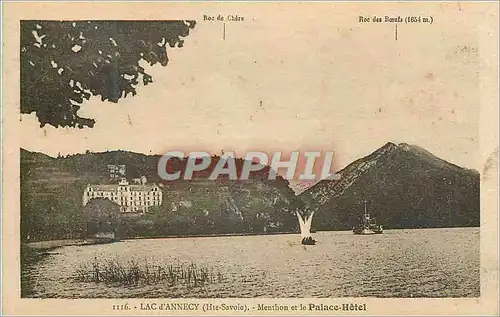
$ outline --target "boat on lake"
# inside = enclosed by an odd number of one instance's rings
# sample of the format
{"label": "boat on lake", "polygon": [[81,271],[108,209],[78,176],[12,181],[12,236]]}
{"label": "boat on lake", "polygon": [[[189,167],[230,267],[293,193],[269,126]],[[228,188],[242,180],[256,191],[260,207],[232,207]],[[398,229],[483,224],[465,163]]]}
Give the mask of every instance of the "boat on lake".
{"label": "boat on lake", "polygon": [[296,214],[298,218],[301,234],[301,243],[304,245],[314,245],[316,244],[316,240],[312,238],[311,233],[311,228],[312,220],[314,213],[313,211],[308,217],[306,216],[305,215],[303,220],[302,216],[298,213],[300,212],[296,211]]}
{"label": "boat on lake", "polygon": [[362,217],[361,222],[353,227],[353,233],[356,234],[360,235],[377,234],[382,234],[383,232],[383,227],[382,225],[377,223],[375,218],[372,218],[368,212],[367,213],[366,199],[364,202],[364,213]]}

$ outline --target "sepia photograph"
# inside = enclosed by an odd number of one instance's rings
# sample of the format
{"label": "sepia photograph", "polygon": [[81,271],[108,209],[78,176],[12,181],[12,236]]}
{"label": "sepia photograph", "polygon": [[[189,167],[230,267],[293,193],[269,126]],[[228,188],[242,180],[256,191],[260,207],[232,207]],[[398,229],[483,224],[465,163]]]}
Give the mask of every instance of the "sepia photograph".
{"label": "sepia photograph", "polygon": [[[3,308],[9,315],[50,313],[85,314],[278,314],[303,315],[477,313],[498,314],[498,144],[498,3],[443,2],[439,3],[196,3],[11,3],[4,5],[4,14],[13,13],[3,24],[4,49],[2,127]],[[74,301],[74,309],[57,303],[62,299]],[[32,5],[30,15],[22,9]]]}

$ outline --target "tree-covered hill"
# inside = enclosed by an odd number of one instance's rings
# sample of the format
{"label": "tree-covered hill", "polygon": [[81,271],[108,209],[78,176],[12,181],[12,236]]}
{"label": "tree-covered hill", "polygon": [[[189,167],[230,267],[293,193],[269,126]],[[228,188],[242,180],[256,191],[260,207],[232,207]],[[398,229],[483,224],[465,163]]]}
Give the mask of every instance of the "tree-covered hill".
{"label": "tree-covered hill", "polygon": [[[213,181],[207,179],[205,174],[210,172],[220,158],[216,156],[212,157],[212,163],[207,172],[198,173],[193,180],[163,182],[159,177],[157,168],[160,155],[147,155],[124,151],[112,151],[100,153],[87,153],[55,158],[21,149],[21,229],[23,239],[52,239],[81,237],[87,227],[82,210],[82,194],[87,184],[109,184],[117,181],[110,178],[107,169],[108,164],[126,165],[126,175],[129,180],[145,175],[149,181],[160,184],[163,192],[163,204],[144,215],[124,215],[120,225],[120,233],[123,237],[232,233],[256,233],[298,230],[294,212],[295,208],[300,208],[300,202],[289,187],[287,181],[279,177],[275,180],[267,180],[267,167],[261,172],[252,173],[250,179],[245,181],[234,181],[222,178]],[[173,160],[173,164],[180,168],[185,160]],[[244,160],[238,160],[236,165],[240,170]]]}

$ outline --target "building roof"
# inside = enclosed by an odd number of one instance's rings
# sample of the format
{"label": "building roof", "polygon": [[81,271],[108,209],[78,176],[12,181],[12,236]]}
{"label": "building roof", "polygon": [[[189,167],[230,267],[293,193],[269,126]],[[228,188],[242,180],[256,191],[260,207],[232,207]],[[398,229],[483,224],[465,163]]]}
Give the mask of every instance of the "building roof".
{"label": "building roof", "polygon": [[92,188],[93,190],[106,191],[117,191],[118,187],[118,185],[89,185],[88,188]]}
{"label": "building roof", "polygon": [[120,185],[116,184],[106,185],[95,185],[91,184],[87,187],[90,189],[98,191],[117,191],[121,187],[127,187],[132,191],[151,191],[155,188],[157,188],[156,184],[135,185]]}

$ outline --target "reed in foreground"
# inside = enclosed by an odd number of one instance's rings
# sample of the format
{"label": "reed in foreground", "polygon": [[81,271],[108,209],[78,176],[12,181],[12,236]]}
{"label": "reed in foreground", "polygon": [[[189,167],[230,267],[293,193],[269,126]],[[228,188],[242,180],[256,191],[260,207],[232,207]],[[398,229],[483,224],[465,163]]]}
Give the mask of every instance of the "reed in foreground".
{"label": "reed in foreground", "polygon": [[206,267],[197,265],[193,263],[179,263],[164,265],[164,266],[151,263],[146,259],[142,260],[132,260],[124,261],[104,259],[100,259],[96,257],[92,261],[82,264],[76,271],[76,280],[84,282],[111,283],[125,285],[136,285],[142,283],[150,284],[167,282],[170,285],[183,284],[194,287],[222,281],[224,278],[222,274]]}

